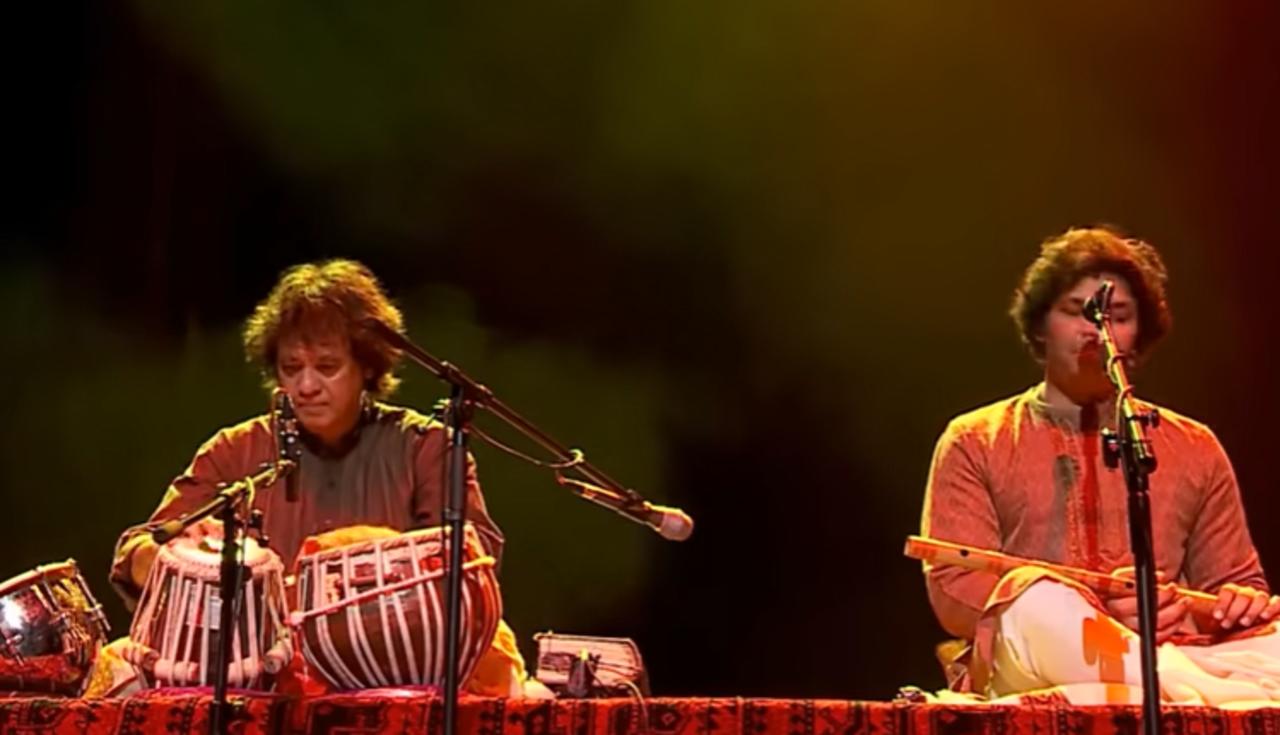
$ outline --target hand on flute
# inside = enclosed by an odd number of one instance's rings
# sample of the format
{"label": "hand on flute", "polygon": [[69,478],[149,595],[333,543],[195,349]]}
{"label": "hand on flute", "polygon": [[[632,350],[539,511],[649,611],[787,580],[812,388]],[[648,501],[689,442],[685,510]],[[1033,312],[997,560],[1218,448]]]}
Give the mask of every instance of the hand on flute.
{"label": "hand on flute", "polygon": [[[1168,583],[1167,576],[1162,572],[1157,572],[1157,613],[1156,617],[1157,643],[1162,643],[1178,631],[1188,612],[1199,613],[1195,615],[1198,630],[1202,632],[1225,631],[1269,622],[1280,616],[1280,597],[1251,587],[1227,583],[1220,588],[1210,611],[1206,611],[1206,605],[1193,606],[1190,599],[1181,593],[1176,586]],[[1138,605],[1135,590],[1107,597],[1106,604],[1111,615],[1133,630],[1138,630]],[[1113,571],[1113,576],[1132,579],[1134,571],[1132,567],[1123,567]]]}
{"label": "hand on flute", "polygon": [[1280,596],[1270,595],[1265,591],[1226,582],[1219,590],[1212,614],[1214,623],[1222,630],[1229,630],[1238,624],[1241,628],[1272,621],[1280,612]]}
{"label": "hand on flute", "polygon": [[[1190,600],[1179,594],[1175,585],[1168,583],[1168,577],[1161,571],[1157,570],[1156,609],[1156,640],[1157,646],[1169,639],[1182,625],[1190,608]],[[1109,613],[1127,627],[1135,631],[1139,630],[1139,608],[1136,588],[1108,596],[1104,601]],[[1134,578],[1135,570],[1131,565],[1113,570],[1112,576],[1130,579]]]}

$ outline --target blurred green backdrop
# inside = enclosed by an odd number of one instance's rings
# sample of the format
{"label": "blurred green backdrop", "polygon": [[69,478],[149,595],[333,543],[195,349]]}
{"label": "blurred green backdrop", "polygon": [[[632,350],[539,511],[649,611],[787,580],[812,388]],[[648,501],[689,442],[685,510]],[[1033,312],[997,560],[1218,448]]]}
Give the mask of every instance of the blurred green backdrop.
{"label": "blurred green backdrop", "polygon": [[[790,2],[556,2],[498,7],[427,3],[108,2],[22,8],[3,47],[10,75],[0,284],[5,426],[0,452],[2,576],[75,555],[123,634],[129,621],[104,580],[111,546],[120,529],[143,518],[208,434],[263,409],[265,399],[237,346],[239,323],[287,264],[335,255],[369,263],[405,309],[412,336],[434,353],[462,365],[528,417],[652,499],[684,506],[699,523],[693,539],[678,546],[566,495],[547,474],[477,446],[489,506],[510,537],[502,576],[509,617],[524,641],[541,629],[630,636],[641,642],[657,692],[887,698],[902,684],[942,685],[930,649],[939,637],[916,566],[899,557],[902,539],[915,529],[931,445],[949,417],[1037,380],[1003,313],[1014,282],[1043,238],[1073,224],[1112,221],[1160,246],[1172,271],[1176,331],[1141,380],[1142,393],[1213,424],[1236,462],[1264,563],[1280,567],[1280,542],[1272,541],[1272,422],[1280,393],[1271,375],[1280,77],[1274,4]],[[399,400],[426,409],[442,392],[428,377],[410,372]]]}

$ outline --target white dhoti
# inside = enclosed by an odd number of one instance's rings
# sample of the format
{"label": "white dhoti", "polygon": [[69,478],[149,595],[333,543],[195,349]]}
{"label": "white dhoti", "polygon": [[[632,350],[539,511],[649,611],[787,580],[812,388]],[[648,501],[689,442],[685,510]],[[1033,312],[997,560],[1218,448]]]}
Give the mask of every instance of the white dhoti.
{"label": "white dhoti", "polygon": [[[1081,590],[1050,577],[1043,577],[1022,588],[1015,598],[990,608],[985,622],[992,634],[985,656],[986,692],[991,698],[1021,701],[1044,698],[1061,699],[1074,704],[1136,704],[1142,702],[1139,635],[1106,614]],[[1163,702],[1238,707],[1270,705],[1280,699],[1280,631],[1271,626],[1255,636],[1205,645],[1177,645],[1167,642],[1158,648],[1158,671]]]}

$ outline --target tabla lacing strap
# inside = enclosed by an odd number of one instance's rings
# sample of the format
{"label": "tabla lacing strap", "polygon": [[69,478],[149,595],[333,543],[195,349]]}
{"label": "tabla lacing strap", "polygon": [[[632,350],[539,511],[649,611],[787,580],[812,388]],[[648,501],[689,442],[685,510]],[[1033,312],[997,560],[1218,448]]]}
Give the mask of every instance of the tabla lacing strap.
{"label": "tabla lacing strap", "polygon": [[[443,577],[446,573],[446,569],[441,569],[386,585],[369,589],[356,595],[338,600],[325,606],[309,610],[292,612],[289,617],[290,625],[296,627],[311,618],[329,613],[358,603]],[[491,556],[483,556],[467,562],[463,564],[463,572],[484,566],[491,567],[496,565],[496,559]]]}

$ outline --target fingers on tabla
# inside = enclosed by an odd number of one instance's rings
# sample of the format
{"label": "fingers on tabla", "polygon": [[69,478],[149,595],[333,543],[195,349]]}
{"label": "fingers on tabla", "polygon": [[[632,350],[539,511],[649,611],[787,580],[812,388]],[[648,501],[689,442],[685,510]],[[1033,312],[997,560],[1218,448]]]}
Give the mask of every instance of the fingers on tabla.
{"label": "fingers on tabla", "polygon": [[206,518],[190,526],[184,531],[184,535],[196,541],[201,541],[207,539],[222,539],[222,524],[217,520],[210,518]]}

